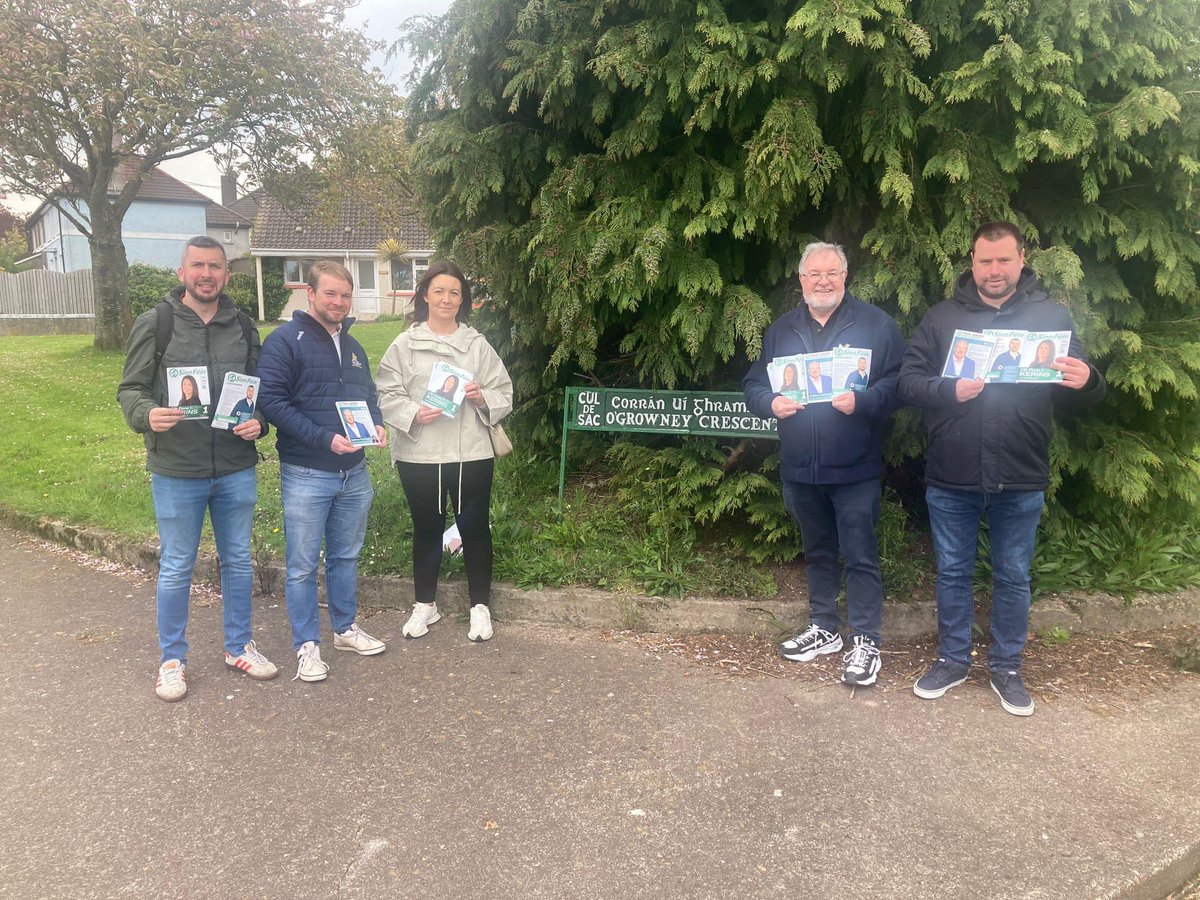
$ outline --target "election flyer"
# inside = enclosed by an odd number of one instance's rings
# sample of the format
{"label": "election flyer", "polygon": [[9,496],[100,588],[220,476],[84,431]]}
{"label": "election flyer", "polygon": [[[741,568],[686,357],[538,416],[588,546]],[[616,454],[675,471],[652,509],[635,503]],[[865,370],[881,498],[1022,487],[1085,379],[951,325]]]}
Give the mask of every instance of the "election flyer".
{"label": "election flyer", "polygon": [[207,366],[169,366],[167,372],[168,406],[184,410],[183,419],[207,419],[209,415],[209,405],[211,401]]}
{"label": "election flyer", "polygon": [[253,418],[257,402],[257,394],[260,382],[258,377],[231,372],[226,374],[217,403],[212,422],[212,427],[225,430],[229,430]]}
{"label": "election flyer", "polygon": [[440,410],[444,416],[451,418],[455,417],[464,399],[466,384],[473,380],[473,374],[443,361],[434,364],[426,391],[422,399],[423,404]]}

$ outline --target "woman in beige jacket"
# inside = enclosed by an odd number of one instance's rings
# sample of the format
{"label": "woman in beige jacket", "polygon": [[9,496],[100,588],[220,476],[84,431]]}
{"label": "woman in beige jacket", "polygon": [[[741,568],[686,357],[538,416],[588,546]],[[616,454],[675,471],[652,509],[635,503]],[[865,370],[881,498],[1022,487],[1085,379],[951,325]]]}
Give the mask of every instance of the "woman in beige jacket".
{"label": "woman in beige jacket", "polygon": [[[487,641],[493,633],[489,606],[493,559],[489,515],[494,459],[490,429],[512,409],[512,383],[504,364],[482,334],[466,324],[471,310],[471,288],[460,268],[446,259],[430,265],[414,294],[414,324],[400,334],[385,353],[375,378],[384,423],[391,429],[389,445],[413,518],[414,609],[402,631],[406,638],[420,638],[440,617],[436,605],[436,589],[442,554],[442,536],[445,525],[445,501],[448,496],[461,537],[471,605],[468,637],[473,641]],[[425,400],[434,366],[442,362],[468,374],[462,402],[452,416]]]}

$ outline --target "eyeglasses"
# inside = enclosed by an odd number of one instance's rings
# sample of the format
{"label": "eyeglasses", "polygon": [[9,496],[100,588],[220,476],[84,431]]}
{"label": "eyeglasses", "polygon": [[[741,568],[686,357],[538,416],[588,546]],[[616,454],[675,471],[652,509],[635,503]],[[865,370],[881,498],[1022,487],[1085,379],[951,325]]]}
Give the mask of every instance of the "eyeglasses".
{"label": "eyeglasses", "polygon": [[813,282],[819,282],[824,279],[831,281],[836,281],[845,276],[846,270],[835,270],[823,272],[800,272],[801,277]]}

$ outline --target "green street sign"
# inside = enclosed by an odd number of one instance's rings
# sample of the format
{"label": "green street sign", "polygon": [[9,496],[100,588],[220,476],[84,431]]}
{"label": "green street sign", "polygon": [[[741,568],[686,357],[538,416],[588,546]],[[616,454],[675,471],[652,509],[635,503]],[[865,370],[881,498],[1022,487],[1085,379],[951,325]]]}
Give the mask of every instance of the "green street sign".
{"label": "green street sign", "polygon": [[750,412],[740,392],[696,392],[584,387],[566,387],[565,394],[557,515],[561,519],[565,486],[567,439],[570,431],[679,434],[684,435],[778,439],[776,420],[761,418]]}

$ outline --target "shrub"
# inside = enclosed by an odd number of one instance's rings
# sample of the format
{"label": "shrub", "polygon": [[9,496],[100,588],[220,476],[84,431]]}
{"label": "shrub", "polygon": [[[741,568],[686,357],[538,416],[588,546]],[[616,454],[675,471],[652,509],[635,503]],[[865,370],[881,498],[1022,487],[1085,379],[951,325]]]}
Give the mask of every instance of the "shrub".
{"label": "shrub", "polygon": [[129,267],[129,287],[132,314],[135,318],[151,308],[164,298],[168,292],[179,285],[179,280],[175,272],[142,263],[131,263]]}

